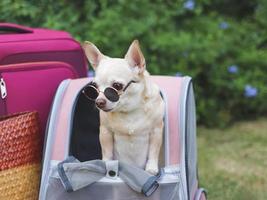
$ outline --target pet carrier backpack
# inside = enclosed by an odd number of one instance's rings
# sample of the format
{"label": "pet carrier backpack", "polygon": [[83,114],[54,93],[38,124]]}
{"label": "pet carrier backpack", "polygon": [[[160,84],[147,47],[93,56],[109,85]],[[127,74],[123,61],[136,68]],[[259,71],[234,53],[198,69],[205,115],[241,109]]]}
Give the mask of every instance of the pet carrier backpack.
{"label": "pet carrier backpack", "polygon": [[42,200],[106,200],[110,199],[119,200],[189,200],[206,200],[206,195],[204,189],[198,187],[197,166],[196,124],[194,94],[191,79],[190,77],[174,77],[152,76],[151,79],[159,85],[165,104],[164,131],[164,140],[161,155],[162,160],[160,177],[152,176],[148,175],[144,170],[125,165],[116,161],[111,161],[105,162],[101,160],[101,149],[99,141],[99,112],[94,103],[89,101],[82,93],[83,88],[90,82],[89,78],[78,79],[74,80],[66,80],[61,83],[56,93],[49,119],[46,136],[46,143],[44,153],[43,167],[39,199]]}

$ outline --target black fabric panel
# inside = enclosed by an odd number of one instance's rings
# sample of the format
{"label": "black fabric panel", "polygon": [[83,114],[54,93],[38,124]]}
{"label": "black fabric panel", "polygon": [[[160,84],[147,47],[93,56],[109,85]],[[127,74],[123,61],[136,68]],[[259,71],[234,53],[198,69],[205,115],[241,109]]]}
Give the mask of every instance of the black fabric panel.
{"label": "black fabric panel", "polygon": [[70,155],[72,155],[81,161],[85,161],[97,159],[101,159],[101,148],[99,140],[99,111],[95,106],[94,102],[89,101],[82,93],[78,99],[75,110],[72,130],[72,134],[70,150]]}

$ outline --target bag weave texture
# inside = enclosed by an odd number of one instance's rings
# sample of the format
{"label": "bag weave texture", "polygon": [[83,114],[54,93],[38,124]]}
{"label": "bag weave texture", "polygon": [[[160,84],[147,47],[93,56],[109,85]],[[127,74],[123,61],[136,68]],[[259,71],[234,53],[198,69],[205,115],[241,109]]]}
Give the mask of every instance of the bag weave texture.
{"label": "bag weave texture", "polygon": [[0,199],[25,200],[34,200],[38,199],[41,168],[41,156],[42,150],[41,135],[39,125],[38,112],[24,112],[2,117],[0,117]]}

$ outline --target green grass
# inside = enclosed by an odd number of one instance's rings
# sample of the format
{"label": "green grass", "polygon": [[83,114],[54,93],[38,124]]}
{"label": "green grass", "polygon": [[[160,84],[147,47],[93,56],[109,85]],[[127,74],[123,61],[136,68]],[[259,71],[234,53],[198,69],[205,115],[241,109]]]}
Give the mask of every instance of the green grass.
{"label": "green grass", "polygon": [[200,186],[206,188],[208,192],[208,199],[213,200],[267,200],[267,118],[256,121],[238,123],[231,127],[226,129],[209,129],[201,127],[198,130],[198,158]]}

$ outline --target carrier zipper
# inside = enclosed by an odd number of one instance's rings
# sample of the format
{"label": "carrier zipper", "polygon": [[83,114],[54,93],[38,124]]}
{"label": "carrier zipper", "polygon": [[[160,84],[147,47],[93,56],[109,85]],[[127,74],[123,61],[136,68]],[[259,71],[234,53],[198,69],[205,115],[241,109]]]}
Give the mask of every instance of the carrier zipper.
{"label": "carrier zipper", "polygon": [[1,94],[1,98],[4,99],[7,97],[7,91],[5,82],[3,78],[0,78],[0,86]]}
{"label": "carrier zipper", "polygon": [[[77,77],[78,77],[78,75],[74,69],[67,63],[59,61],[41,61],[39,62],[27,62],[11,64],[3,65],[1,67],[1,71],[5,71],[9,72],[11,68],[13,72],[19,71],[38,70],[54,68],[59,68],[59,66],[63,67],[69,70]],[[57,67],[56,67],[52,65],[57,65]],[[0,73],[0,78],[2,78],[2,77]],[[4,80],[3,81],[4,83]]]}

